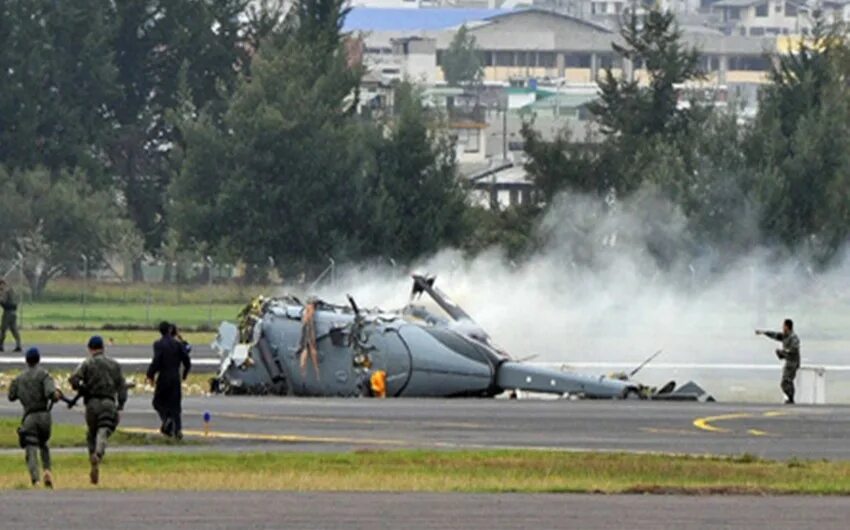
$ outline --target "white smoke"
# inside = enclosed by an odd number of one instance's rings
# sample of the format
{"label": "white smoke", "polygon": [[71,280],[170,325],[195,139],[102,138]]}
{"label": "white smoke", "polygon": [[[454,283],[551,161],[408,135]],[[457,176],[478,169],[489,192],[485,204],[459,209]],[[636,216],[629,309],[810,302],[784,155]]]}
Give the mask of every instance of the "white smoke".
{"label": "white smoke", "polygon": [[[607,205],[594,198],[562,194],[538,226],[546,245],[521,263],[510,262],[498,248],[469,259],[457,250],[446,250],[416,265],[413,271],[399,271],[388,266],[359,268],[343,273],[335,286],[324,286],[324,298],[340,302],[350,292],[363,307],[399,308],[407,304],[411,286],[408,272],[436,274],[436,285],[452,297],[504,349],[517,358],[535,356],[535,362],[623,362],[635,365],[659,349],[665,350],[655,363],[721,363],[777,365],[777,371],[744,376],[733,372],[653,374],[650,367],[644,377],[712,377],[724,388],[711,390],[723,397],[776,400],[779,366],[772,352],[777,344],[752,334],[755,327],[777,329],[785,317],[793,318],[802,341],[804,364],[848,364],[843,313],[849,308],[848,259],[841,259],[830,271],[815,273],[805,266],[806,260],[793,257],[774,262],[776,253],[758,247],[728,263],[722,249],[702,248],[689,232],[686,220],[674,207],[650,193],[640,193],[630,200]],[[753,230],[754,222],[742,216],[740,230]],[[749,384],[748,377],[758,378],[759,384]]]}

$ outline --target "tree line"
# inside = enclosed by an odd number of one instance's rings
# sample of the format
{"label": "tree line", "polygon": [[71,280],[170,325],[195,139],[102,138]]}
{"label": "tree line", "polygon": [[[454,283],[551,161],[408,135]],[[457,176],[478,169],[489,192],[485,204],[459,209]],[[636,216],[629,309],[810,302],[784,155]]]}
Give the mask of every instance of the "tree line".
{"label": "tree line", "polygon": [[[850,228],[850,83],[850,51],[844,26],[829,24],[816,12],[813,32],[800,40],[789,53],[773,57],[768,81],[760,90],[756,118],[742,121],[735,108],[722,109],[693,100],[684,106],[681,89],[704,80],[707,74],[700,70],[700,52],[684,46],[673,14],[653,10],[642,16],[631,15],[621,28],[622,45],[614,45],[615,54],[645,67],[649,81],[643,84],[608,69],[599,80],[600,98],[589,107],[599,128],[600,142],[587,150],[583,141],[563,133],[553,141],[544,141],[530,124],[523,128],[528,171],[548,203],[563,189],[594,195],[610,203],[651,194],[664,199],[686,218],[691,245],[661,245],[648,249],[661,265],[711,252],[728,262],[760,246],[782,256],[792,255],[816,265],[827,265],[846,242]],[[659,213],[646,211],[647,223]],[[540,215],[539,207],[528,215]]]}
{"label": "tree line", "polygon": [[257,266],[272,261],[286,274],[323,267],[328,258],[359,260],[380,256],[402,262],[460,241],[466,197],[457,177],[453,143],[424,108],[416,88],[402,82],[396,89],[394,114],[382,120],[365,120],[356,113],[362,68],[353,58],[341,28],[346,12],[343,0],[299,0],[287,12],[282,1],[220,0],[83,0],[72,2],[34,0],[28,3],[0,0],[0,257],[24,259],[24,271],[35,296],[55,275],[78,272],[85,261],[100,265],[108,255],[119,255],[133,265],[133,280],[142,280],[142,259],[154,258],[170,264],[192,255]]}
{"label": "tree line", "polygon": [[[343,0],[298,0],[288,11],[276,0],[150,0],[0,1],[0,258],[22,257],[31,290],[36,297],[52,277],[104,264],[106,257],[118,255],[133,265],[133,280],[142,280],[142,260],[152,258],[171,265],[200,255],[257,268],[273,263],[286,277],[323,268],[327,260],[410,262],[446,246],[460,246],[472,252],[497,244],[517,258],[546,243],[535,226],[563,190],[593,195],[610,204],[649,191],[666,199],[686,218],[695,240],[689,251],[696,254],[713,247],[740,254],[757,245],[806,253],[825,264],[846,241],[850,200],[847,185],[850,144],[849,53],[843,29],[818,22],[812,35],[790,53],[776,58],[753,121],[745,124],[733,112],[699,104],[681,105],[680,86],[702,79],[699,52],[683,45],[672,14],[655,11],[625,20],[616,53],[646,67],[648,85],[608,71],[599,82],[600,98],[590,107],[602,136],[592,148],[565,133],[545,142],[530,122],[523,130],[528,170],[542,197],[538,204],[492,212],[469,206],[457,167],[454,144],[441,117],[423,106],[418,88],[406,82],[397,83],[392,114],[376,118],[357,113],[363,69],[342,30],[346,9]],[[452,83],[477,85],[483,72],[473,39],[463,27],[442,60]],[[650,250],[661,264],[677,259],[662,245]],[[168,275],[179,280],[179,268]]]}

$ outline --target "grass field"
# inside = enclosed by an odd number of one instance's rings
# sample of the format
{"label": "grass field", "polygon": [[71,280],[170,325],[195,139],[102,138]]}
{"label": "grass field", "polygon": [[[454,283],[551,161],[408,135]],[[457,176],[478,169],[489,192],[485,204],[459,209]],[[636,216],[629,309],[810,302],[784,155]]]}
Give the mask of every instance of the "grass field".
{"label": "grass field", "polygon": [[[54,448],[81,447],[86,447],[85,437],[86,433],[83,416],[80,415],[80,425],[53,424],[50,446]],[[128,433],[118,430],[110,439],[110,445],[119,446],[142,446],[156,444],[165,444],[166,440],[161,437],[152,436],[135,433]],[[20,420],[9,418],[0,418],[0,449],[19,448],[16,430],[20,424]]]}
{"label": "grass field", "polygon": [[[152,330],[92,330],[70,329],[29,329],[24,332],[24,341],[30,345],[41,345],[60,344],[81,345],[81,354],[85,352],[83,347],[94,332],[103,336],[106,341],[112,340],[112,344],[117,346],[136,345],[150,346],[159,336],[159,332]],[[216,336],[215,332],[196,332],[188,331],[182,333],[183,338],[194,345],[209,345]]]}
{"label": "grass field", "polygon": [[162,320],[173,322],[184,328],[215,328],[221,320],[234,320],[243,305],[237,304],[215,304],[211,305],[187,304],[160,304],[148,306],[144,304],[97,303],[84,306],[78,303],[35,303],[24,305],[19,314],[24,328],[71,328],[102,329],[110,327],[117,328],[140,328],[153,329]]}
{"label": "grass field", "polygon": [[[145,303],[172,305],[190,304],[197,305],[212,303],[219,304],[244,304],[253,296],[260,294],[275,294],[280,288],[279,286],[263,285],[242,286],[233,283],[212,285],[202,284],[185,285],[154,283],[128,283],[88,281],[65,279],[58,279],[49,283],[41,298],[41,302],[54,303],[81,303],[85,291],[85,299],[90,303],[146,304]],[[30,296],[25,285],[23,290],[17,282],[13,284],[28,301]]]}
{"label": "grass field", "polygon": [[[782,493],[847,495],[850,491],[850,463],[802,462],[768,462],[745,457],[734,459],[622,454],[512,451],[456,452],[405,451],[378,452],[369,451],[350,453],[190,453],[108,453],[102,473],[102,487],[126,490],[229,490],[361,491],[506,492],[695,493]],[[88,464],[83,455],[57,455],[54,466],[59,488],[87,488]],[[0,457],[0,489],[26,487],[26,473],[19,454]]]}

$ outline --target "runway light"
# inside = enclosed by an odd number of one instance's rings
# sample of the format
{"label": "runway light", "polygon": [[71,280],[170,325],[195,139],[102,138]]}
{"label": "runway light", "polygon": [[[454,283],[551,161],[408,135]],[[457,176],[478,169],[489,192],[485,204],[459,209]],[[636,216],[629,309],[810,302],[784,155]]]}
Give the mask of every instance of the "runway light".
{"label": "runway light", "polygon": [[210,412],[206,410],[203,414],[204,434],[206,436],[208,436],[210,431],[210,424],[212,417]]}

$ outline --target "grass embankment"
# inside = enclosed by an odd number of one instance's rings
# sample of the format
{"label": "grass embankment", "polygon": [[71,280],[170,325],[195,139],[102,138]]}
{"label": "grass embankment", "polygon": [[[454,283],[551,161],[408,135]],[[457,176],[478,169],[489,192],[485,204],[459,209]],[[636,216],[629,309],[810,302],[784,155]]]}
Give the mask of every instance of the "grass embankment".
{"label": "grass embankment", "polygon": [[[279,289],[279,286],[263,285],[241,286],[235,283],[210,285],[206,284],[197,284],[187,285],[163,283],[129,283],[73,280],[67,279],[59,279],[50,282],[41,297],[41,302],[52,303],[78,303],[83,301],[83,292],[88,303],[97,303],[144,304],[150,302],[154,304],[179,305],[184,304],[205,305],[211,302],[215,304],[243,304],[248,302],[252,296],[259,294],[268,294]],[[25,286],[21,293],[27,301],[31,300]],[[13,281],[13,285],[20,290],[19,285]]]}
{"label": "grass embankment", "polygon": [[95,303],[84,305],[77,303],[37,303],[25,304],[19,312],[25,330],[29,328],[65,328],[104,329],[109,328],[126,329],[139,328],[152,329],[162,320],[176,322],[181,328],[213,328],[222,320],[234,320],[243,304],[173,304],[153,303],[149,305],[142,303]]}
{"label": "grass embankment", "polygon": [[[80,425],[53,424],[50,446],[54,448],[85,447],[86,428],[83,424],[84,420],[81,414],[80,419]],[[118,430],[110,439],[110,445],[117,446],[142,446],[156,444],[164,444],[168,441],[161,437],[135,433],[128,433]],[[7,418],[0,418],[0,449],[19,448],[16,430],[20,424],[19,419]]]}
{"label": "grass embankment", "polygon": [[[706,493],[759,493],[850,494],[850,463],[804,462],[771,462],[755,460],[620,454],[523,451],[447,452],[417,451],[338,453],[201,453],[185,454],[163,453],[109,453],[102,474],[102,487],[138,490],[164,489],[181,490],[400,491],[483,492],[538,492],[663,493],[667,492]],[[86,488],[88,465],[83,455],[57,455],[54,467],[60,488]],[[19,456],[2,456],[0,460],[0,489],[24,487],[27,479]]]}
{"label": "grass embankment", "polygon": [[[209,390],[209,381],[213,374],[191,372],[182,385],[183,396],[193,396],[206,395]],[[129,373],[125,373],[125,379],[134,386],[129,391],[131,395],[148,395],[153,393],[154,388],[147,384],[144,373]],[[48,370],[53,378],[56,385],[67,396],[75,395],[68,382],[71,372],[67,370]],[[0,393],[5,394],[13,379],[20,373],[19,369],[0,371]],[[61,403],[55,406],[65,406]]]}

